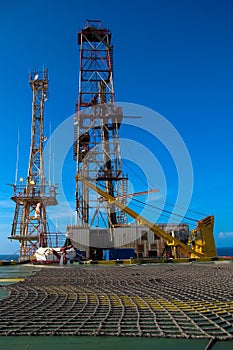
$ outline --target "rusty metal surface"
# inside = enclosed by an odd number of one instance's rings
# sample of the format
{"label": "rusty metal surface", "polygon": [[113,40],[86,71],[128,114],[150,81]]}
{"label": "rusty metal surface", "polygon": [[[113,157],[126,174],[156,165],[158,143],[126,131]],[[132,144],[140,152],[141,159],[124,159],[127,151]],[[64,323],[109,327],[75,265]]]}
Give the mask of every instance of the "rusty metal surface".
{"label": "rusty metal surface", "polygon": [[134,266],[82,266],[52,267],[40,268],[36,274],[26,277],[25,281],[7,286],[11,293],[8,297],[0,301],[0,335],[86,335],[163,337],[180,338],[212,338],[222,340],[233,339],[233,264],[219,264],[156,265]]}

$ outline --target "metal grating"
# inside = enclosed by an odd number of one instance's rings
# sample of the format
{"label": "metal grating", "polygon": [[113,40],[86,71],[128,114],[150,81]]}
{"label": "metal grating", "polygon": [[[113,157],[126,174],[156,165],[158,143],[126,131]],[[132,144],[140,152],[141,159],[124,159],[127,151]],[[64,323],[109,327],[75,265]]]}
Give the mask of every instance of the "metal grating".
{"label": "metal grating", "polygon": [[132,336],[186,338],[213,338],[221,340],[233,339],[233,264],[221,264],[206,264],[125,266],[96,266],[80,267],[76,266],[48,268],[42,268],[34,275],[26,278],[24,282],[8,286],[10,296],[0,301],[0,335],[81,335]]}

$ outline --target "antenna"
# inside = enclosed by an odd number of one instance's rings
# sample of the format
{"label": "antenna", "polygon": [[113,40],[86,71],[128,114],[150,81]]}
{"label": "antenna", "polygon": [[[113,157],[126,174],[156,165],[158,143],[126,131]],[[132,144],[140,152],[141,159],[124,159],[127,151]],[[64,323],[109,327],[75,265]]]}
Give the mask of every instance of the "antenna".
{"label": "antenna", "polygon": [[[11,234],[8,238],[18,240],[20,244],[20,261],[28,261],[35,251],[38,245],[43,247],[47,247],[47,216],[46,209],[48,205],[57,205],[56,194],[56,186],[53,185],[47,186],[44,174],[43,144],[46,139],[44,135],[44,107],[45,99],[48,95],[48,71],[47,69],[42,72],[34,72],[30,74],[30,84],[32,91],[32,111],[31,142],[27,177],[25,184],[23,179],[20,179],[20,183],[14,186],[14,196],[11,198],[16,204]],[[15,181],[17,182],[18,174],[19,146],[19,133],[18,131],[17,158]]]}
{"label": "antenna", "polygon": [[19,127],[18,125],[17,141],[16,156],[16,164],[15,179],[15,185],[17,184],[18,174],[19,158],[19,148],[20,138]]}
{"label": "antenna", "polygon": [[50,119],[49,128],[50,143],[49,146],[49,159],[48,174],[48,180],[50,186],[51,184],[51,163],[52,151],[51,136],[51,121]]}

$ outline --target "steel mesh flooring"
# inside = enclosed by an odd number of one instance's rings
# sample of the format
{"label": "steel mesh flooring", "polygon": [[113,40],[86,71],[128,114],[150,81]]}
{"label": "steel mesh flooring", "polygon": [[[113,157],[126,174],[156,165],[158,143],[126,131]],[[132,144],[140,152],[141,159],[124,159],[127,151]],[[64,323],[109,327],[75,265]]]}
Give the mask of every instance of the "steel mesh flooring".
{"label": "steel mesh flooring", "polygon": [[87,267],[70,266],[70,267],[41,268],[36,274],[26,278],[24,282],[14,284],[7,287],[10,291],[10,296],[0,301],[0,335],[86,335],[167,337],[178,338],[213,338],[222,340],[233,339],[233,263],[228,264],[150,265],[131,266]]}

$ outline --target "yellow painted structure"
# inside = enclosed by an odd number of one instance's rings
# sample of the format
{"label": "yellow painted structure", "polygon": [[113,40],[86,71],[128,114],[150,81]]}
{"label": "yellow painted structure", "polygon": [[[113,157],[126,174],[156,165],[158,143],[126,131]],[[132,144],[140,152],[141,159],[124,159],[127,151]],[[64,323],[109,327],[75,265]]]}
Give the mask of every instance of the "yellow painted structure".
{"label": "yellow painted structure", "polygon": [[76,181],[81,181],[90,188],[96,192],[107,200],[109,204],[114,204],[122,210],[128,215],[136,220],[138,224],[146,226],[150,231],[164,240],[166,244],[171,246],[180,251],[186,256],[190,258],[213,257],[217,256],[217,253],[213,234],[214,220],[214,216],[208,216],[202,220],[198,221],[197,227],[191,232],[191,238],[187,245],[178,239],[172,236],[168,233],[159,227],[131,209],[115,198],[99,188],[87,180],[82,176],[78,174],[76,177]]}
{"label": "yellow painted structure", "polygon": [[12,283],[23,282],[24,280],[24,278],[17,277],[19,278],[0,278],[0,283],[2,282],[6,283],[5,282],[9,283],[7,282]]}

